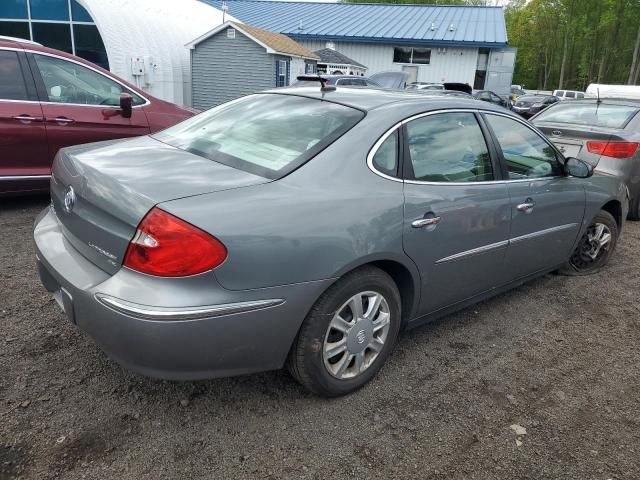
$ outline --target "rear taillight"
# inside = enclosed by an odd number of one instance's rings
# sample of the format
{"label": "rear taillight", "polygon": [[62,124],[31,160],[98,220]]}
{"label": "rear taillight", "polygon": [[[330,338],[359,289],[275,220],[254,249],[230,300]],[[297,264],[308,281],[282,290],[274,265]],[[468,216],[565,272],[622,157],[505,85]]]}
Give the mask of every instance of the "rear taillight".
{"label": "rear taillight", "polygon": [[146,274],[165,277],[175,277],[195,275],[215,268],[224,262],[227,256],[227,251],[224,245],[214,237],[200,229],[158,208],[153,208],[143,219],[139,225],[136,234],[129,244],[124,261],[124,266]]}
{"label": "rear taillight", "polygon": [[614,158],[625,158],[632,157],[638,149],[639,143],[633,142],[609,142],[587,141],[587,150],[591,153]]}

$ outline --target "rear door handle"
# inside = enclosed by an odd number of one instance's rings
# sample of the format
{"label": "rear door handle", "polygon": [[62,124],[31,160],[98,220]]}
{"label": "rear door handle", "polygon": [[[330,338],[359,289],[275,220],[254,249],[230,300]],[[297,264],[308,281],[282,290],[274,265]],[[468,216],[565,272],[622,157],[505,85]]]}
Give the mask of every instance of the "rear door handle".
{"label": "rear door handle", "polygon": [[424,218],[416,220],[414,220],[411,224],[413,228],[421,228],[438,224],[441,218],[441,217],[437,216],[436,217]]}
{"label": "rear door handle", "polygon": [[24,114],[16,116],[13,117],[13,118],[20,121],[27,122],[39,122],[43,121],[43,117],[36,117]]}
{"label": "rear door handle", "polygon": [[525,213],[531,213],[534,207],[535,207],[535,203],[531,198],[527,198],[524,203],[518,204],[517,207],[518,210]]}
{"label": "rear door handle", "polygon": [[65,117],[57,117],[53,119],[47,119],[47,121],[52,122],[54,122],[63,125],[64,125],[75,122],[73,121],[75,120]]}

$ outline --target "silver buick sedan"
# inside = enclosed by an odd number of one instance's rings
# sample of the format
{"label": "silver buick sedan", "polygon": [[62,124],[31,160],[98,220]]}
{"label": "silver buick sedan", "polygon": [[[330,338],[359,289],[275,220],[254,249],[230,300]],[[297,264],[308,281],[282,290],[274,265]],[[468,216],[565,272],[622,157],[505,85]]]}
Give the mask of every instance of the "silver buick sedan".
{"label": "silver buick sedan", "polygon": [[537,129],[504,109],[470,99],[380,90],[321,86],[269,91],[226,103],[153,136],[62,149],[54,162],[51,180],[52,204],[36,219],[34,233],[40,277],[74,324],[86,332],[115,360],[131,370],[155,377],[189,380],[240,374],[287,367],[296,379],[317,395],[336,396],[352,392],[370,380],[387,360],[402,329],[413,327],[499,293],[553,270],[577,275],[595,272],[605,266],[613,253],[627,213],[629,192],[616,177],[594,175],[591,166],[574,158],[565,158]]}

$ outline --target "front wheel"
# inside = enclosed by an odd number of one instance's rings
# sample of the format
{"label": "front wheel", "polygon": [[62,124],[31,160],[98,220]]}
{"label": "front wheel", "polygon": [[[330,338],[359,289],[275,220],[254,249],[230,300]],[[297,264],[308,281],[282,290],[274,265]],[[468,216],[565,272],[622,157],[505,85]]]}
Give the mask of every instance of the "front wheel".
{"label": "front wheel", "polygon": [[577,246],[566,265],[560,271],[562,274],[575,276],[592,274],[601,270],[609,261],[615,249],[618,240],[619,230],[617,223],[612,215],[608,212],[603,210],[598,213],[593,219],[591,223],[579,241]]}
{"label": "front wheel", "polygon": [[380,369],[389,355],[396,341],[400,327],[401,309],[400,295],[393,279],[383,271],[374,267],[364,267],[346,275],[329,288],[320,298],[307,316],[293,345],[287,364],[288,369],[301,384],[316,394],[332,397],[348,394],[366,384]]}

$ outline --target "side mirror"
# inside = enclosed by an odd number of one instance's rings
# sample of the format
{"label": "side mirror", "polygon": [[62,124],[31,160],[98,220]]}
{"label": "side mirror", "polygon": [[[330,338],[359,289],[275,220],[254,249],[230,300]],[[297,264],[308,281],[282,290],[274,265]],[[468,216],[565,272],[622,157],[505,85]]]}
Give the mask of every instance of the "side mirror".
{"label": "side mirror", "polygon": [[568,175],[579,178],[588,178],[592,176],[594,172],[593,166],[586,162],[574,157],[570,157],[566,159],[565,165],[565,169]]}
{"label": "side mirror", "polygon": [[126,93],[122,93],[120,96],[120,104],[121,116],[124,118],[132,118],[132,110],[133,98],[130,94]]}

